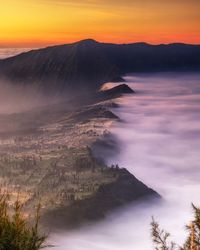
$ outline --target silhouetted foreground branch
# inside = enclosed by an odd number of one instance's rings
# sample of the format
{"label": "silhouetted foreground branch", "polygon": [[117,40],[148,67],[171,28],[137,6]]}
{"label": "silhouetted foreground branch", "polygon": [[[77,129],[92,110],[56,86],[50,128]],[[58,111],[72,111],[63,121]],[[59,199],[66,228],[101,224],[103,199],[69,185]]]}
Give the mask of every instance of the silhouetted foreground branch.
{"label": "silhouetted foreground branch", "polygon": [[188,236],[183,246],[179,246],[175,243],[171,241],[170,240],[170,234],[164,230],[160,229],[159,224],[153,219],[155,218],[152,219],[151,228],[151,234],[154,245],[154,249],[157,250],[176,250],[174,249],[183,250],[200,250],[200,208],[195,207],[192,203],[193,212],[194,214],[194,218],[190,225],[186,227],[188,231]]}

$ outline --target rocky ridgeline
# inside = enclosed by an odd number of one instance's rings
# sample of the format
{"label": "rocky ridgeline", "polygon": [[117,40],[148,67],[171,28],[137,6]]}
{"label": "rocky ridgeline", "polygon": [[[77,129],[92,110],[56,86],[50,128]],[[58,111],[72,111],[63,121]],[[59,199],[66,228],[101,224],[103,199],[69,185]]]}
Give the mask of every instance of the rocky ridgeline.
{"label": "rocky ridgeline", "polygon": [[96,158],[90,148],[112,136],[109,131],[109,127],[115,122],[120,119],[108,109],[112,99],[118,97],[124,93],[134,93],[127,85],[123,84],[112,89],[96,93],[96,96],[92,98],[87,102],[84,100],[81,105],[69,109],[69,103],[64,103],[46,107],[42,109],[37,109],[31,112],[26,112],[17,114],[0,116],[1,129],[0,140],[0,181],[2,189],[7,190],[10,195],[10,206],[14,203],[19,192],[20,201],[24,202],[26,211],[30,212],[40,200],[42,208],[43,223],[49,225],[69,227],[77,226],[86,221],[99,219],[103,217],[114,209],[138,200],[159,197],[157,193],[142,183],[126,170],[122,169],[118,166],[107,166],[103,161]]}

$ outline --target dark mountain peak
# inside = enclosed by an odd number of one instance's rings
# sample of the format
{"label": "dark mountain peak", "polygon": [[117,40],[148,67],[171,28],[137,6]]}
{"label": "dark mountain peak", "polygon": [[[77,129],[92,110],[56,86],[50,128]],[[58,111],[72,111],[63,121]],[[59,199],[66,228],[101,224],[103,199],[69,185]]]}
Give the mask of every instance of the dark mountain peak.
{"label": "dark mountain peak", "polygon": [[175,46],[183,46],[192,45],[192,44],[178,43],[171,43],[168,45]]}
{"label": "dark mountain peak", "polygon": [[132,43],[129,45],[142,46],[150,46],[151,44],[144,42],[135,42],[137,43]]}
{"label": "dark mountain peak", "polygon": [[95,45],[99,43],[95,40],[93,39],[83,39],[85,40],[78,41],[77,44],[90,45],[96,44]]}
{"label": "dark mountain peak", "polygon": [[[32,51],[21,54],[11,58],[0,60],[0,78],[6,79],[10,82],[37,86],[40,91],[55,93],[75,92],[88,91],[95,91],[99,89],[103,83],[111,81],[121,76],[129,73],[140,72],[169,71],[199,71],[200,67],[200,46],[196,45],[173,44],[169,45],[152,45],[144,43],[122,44],[118,44],[100,43],[92,39],[87,39],[75,43],[56,46]],[[116,81],[120,82],[121,78]]]}
{"label": "dark mountain peak", "polygon": [[105,93],[113,94],[114,95],[119,94],[117,95],[123,94],[134,93],[134,89],[133,91],[127,84],[122,84],[118,85],[110,89],[102,91]]}
{"label": "dark mountain peak", "polygon": [[120,97],[124,94],[132,94],[136,92],[132,89],[126,84],[122,84],[118,85],[113,87],[114,88],[102,90],[98,92],[96,97],[99,98],[99,101],[103,101],[113,99]]}
{"label": "dark mountain peak", "polygon": [[189,47],[187,48],[191,47],[189,48],[200,46],[198,45],[191,44],[181,43],[172,43],[168,45],[172,47],[180,48]]}
{"label": "dark mountain peak", "polygon": [[176,42],[178,43],[171,43],[167,44],[163,43],[164,44],[153,45],[159,47],[178,48],[178,49],[182,48],[186,48],[186,47],[188,48],[199,47],[199,45],[192,44],[180,43]]}

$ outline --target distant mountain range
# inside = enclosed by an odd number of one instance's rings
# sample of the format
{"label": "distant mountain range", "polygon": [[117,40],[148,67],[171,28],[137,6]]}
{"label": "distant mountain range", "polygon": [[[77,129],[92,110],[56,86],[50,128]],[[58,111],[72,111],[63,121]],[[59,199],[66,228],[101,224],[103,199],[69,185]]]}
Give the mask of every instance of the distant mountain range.
{"label": "distant mountain range", "polygon": [[49,47],[28,52],[6,59],[0,60],[0,77],[15,83],[28,85],[33,84],[41,91],[56,93],[59,92],[83,90],[96,91],[103,83],[118,79],[118,77],[128,73],[140,72],[165,71],[195,71],[200,70],[200,45],[191,45],[178,43],[166,45],[152,45],[144,43],[122,44],[120,45],[116,44],[100,43],[91,39],[87,39],[76,43]]}

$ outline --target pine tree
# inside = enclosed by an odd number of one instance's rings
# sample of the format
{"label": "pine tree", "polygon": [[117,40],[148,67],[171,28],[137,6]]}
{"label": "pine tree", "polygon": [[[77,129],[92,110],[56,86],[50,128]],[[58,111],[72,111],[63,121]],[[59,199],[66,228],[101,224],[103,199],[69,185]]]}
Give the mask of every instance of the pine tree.
{"label": "pine tree", "polygon": [[174,249],[181,250],[200,250],[200,208],[198,208],[192,204],[193,211],[194,215],[194,219],[193,220],[190,224],[186,226],[186,228],[188,232],[188,236],[183,246],[179,246],[173,242],[169,240],[170,234],[164,230],[160,229],[159,224],[153,219],[152,218],[151,227],[151,234],[155,249],[156,250],[176,250]]}

